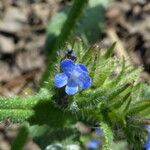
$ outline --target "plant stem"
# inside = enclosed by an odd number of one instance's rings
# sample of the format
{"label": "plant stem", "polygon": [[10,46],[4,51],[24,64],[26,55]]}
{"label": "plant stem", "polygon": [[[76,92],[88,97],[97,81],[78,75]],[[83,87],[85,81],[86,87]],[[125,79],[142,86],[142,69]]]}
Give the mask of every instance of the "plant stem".
{"label": "plant stem", "polygon": [[52,96],[50,92],[51,91],[48,91],[44,89],[42,90],[38,93],[36,95],[26,96],[19,96],[9,97],[5,97],[1,96],[0,99],[0,110],[9,109],[19,109],[28,110],[36,106],[39,102],[46,101],[46,100],[49,101]]}
{"label": "plant stem", "polygon": [[42,89],[38,94],[30,96],[24,96],[6,97],[1,96],[0,99],[0,121],[3,120],[8,119],[8,118],[12,120],[13,121],[17,122],[21,122],[28,119],[29,117],[33,116],[35,112],[34,109],[37,105],[47,102],[49,103],[52,101],[50,101],[52,96],[48,90]]}
{"label": "plant stem", "polygon": [[26,120],[32,116],[34,115],[34,111],[32,110],[28,110],[14,109],[3,109],[5,110],[0,110],[0,121],[7,119],[9,119],[14,122],[22,122]]}

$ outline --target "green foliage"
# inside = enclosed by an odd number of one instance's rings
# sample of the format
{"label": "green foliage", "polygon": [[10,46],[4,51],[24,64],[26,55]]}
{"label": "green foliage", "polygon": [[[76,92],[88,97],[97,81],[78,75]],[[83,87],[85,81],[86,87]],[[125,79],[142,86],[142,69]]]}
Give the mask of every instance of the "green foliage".
{"label": "green foliage", "polygon": [[115,41],[110,48],[109,47],[106,53],[105,56],[106,59],[111,57],[116,45],[116,43]]}
{"label": "green foliage", "polygon": [[26,142],[29,134],[28,128],[25,124],[24,126],[22,126],[14,142],[13,143],[12,148],[11,146],[11,150],[22,150],[24,145],[25,145]]}
{"label": "green foliage", "polygon": [[[77,60],[78,62],[86,64],[90,70],[90,75],[92,76],[93,82],[91,89],[84,91],[82,91],[74,96],[70,106],[70,108],[72,104],[76,105],[76,109],[73,109],[78,117],[78,113],[82,114],[82,118],[79,117],[85,124],[84,118],[89,117],[89,121],[92,117],[93,119],[92,125],[100,123],[104,121],[106,125],[112,128],[118,126],[120,131],[124,136],[120,137],[128,136],[125,138],[131,139],[132,142],[128,142],[134,144],[135,149],[142,146],[144,139],[143,132],[143,128],[144,120],[149,118],[150,111],[150,107],[149,92],[145,93],[145,89],[149,87],[143,84],[139,87],[140,77],[139,79],[140,70],[133,67],[129,62],[129,61],[124,59],[121,61],[114,57],[111,57],[112,50],[109,50],[114,48],[114,44],[105,52],[107,53],[100,52],[101,50],[94,46],[87,50],[80,60]],[[109,145],[105,140],[104,149],[110,149]],[[143,95],[143,91],[147,99],[142,99]],[[140,134],[137,134],[137,129],[140,129]],[[129,130],[129,135],[127,134],[127,130]],[[134,128],[134,124],[136,124],[136,128]],[[106,135],[110,133],[106,131]],[[136,133],[137,138],[134,138]],[[131,125],[133,127],[130,131]],[[127,137],[130,136],[130,138]]]}
{"label": "green foliage", "polygon": [[39,93],[35,95],[31,96],[27,96],[23,97],[22,96],[8,97],[0,97],[0,120],[4,120],[8,118],[15,122],[22,122],[32,116],[35,112],[33,109],[38,103],[42,103],[49,100],[52,96],[50,92],[49,91],[45,89],[41,89]]}
{"label": "green foliage", "polygon": [[[75,127],[58,128],[56,130],[56,128],[54,129],[44,125],[45,126],[39,126],[35,125],[30,127],[30,132],[34,138],[34,141],[39,144],[41,149],[43,149],[48,145],[51,143],[51,144],[55,143],[59,143],[59,142],[63,143],[67,143],[68,142],[68,143],[75,142],[77,143],[79,140],[79,133]],[[67,141],[68,139],[69,141]]]}

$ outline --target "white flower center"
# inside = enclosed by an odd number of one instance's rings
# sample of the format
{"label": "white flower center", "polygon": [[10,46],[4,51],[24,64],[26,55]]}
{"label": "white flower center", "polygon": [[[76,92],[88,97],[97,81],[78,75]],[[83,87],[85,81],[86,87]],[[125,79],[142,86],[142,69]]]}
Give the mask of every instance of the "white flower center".
{"label": "white flower center", "polygon": [[73,72],[71,74],[70,79],[74,81],[78,80],[79,77],[81,73],[75,70],[73,70]]}

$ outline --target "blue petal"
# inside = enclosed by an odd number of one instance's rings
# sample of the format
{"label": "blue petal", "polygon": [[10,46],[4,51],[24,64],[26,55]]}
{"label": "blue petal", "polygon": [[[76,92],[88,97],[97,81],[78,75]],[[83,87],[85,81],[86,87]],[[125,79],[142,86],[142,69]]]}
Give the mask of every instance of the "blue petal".
{"label": "blue petal", "polygon": [[100,145],[100,140],[98,139],[92,139],[94,140],[90,140],[87,145],[87,148],[92,149],[98,149]]}
{"label": "blue petal", "polygon": [[70,75],[72,71],[73,71],[75,66],[74,62],[70,59],[66,59],[62,61],[60,67],[61,65],[61,69],[68,75]]}
{"label": "blue petal", "polygon": [[150,150],[150,143],[146,143],[145,146],[146,150]]}
{"label": "blue petal", "polygon": [[82,89],[86,89],[91,86],[92,82],[91,78],[85,74],[82,74],[80,77],[79,84]]}
{"label": "blue petal", "polygon": [[67,86],[66,86],[65,90],[68,95],[75,95],[73,94],[77,93],[78,89],[78,85],[74,82],[68,82]]}
{"label": "blue petal", "polygon": [[145,127],[150,134],[150,125],[146,125]]}
{"label": "blue petal", "polygon": [[150,147],[146,147],[146,150],[150,150]]}
{"label": "blue petal", "polygon": [[55,86],[59,88],[60,88],[67,84],[68,77],[67,77],[65,73],[59,73],[61,74],[57,74],[54,79]]}
{"label": "blue petal", "polygon": [[78,67],[80,67],[80,69],[86,73],[90,73],[89,72],[86,66],[82,64],[77,64]]}

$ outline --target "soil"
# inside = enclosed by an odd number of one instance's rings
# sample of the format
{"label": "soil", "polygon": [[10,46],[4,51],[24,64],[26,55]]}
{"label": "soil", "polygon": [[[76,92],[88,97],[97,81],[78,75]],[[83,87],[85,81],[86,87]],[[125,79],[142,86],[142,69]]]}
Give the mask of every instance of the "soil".
{"label": "soil", "polygon": [[[54,15],[57,10],[67,2],[67,0],[0,0],[0,95],[6,96],[31,94],[34,93],[35,89],[46,64],[46,57],[44,51],[44,47],[46,36],[46,27],[52,15]],[[17,134],[19,128],[19,124],[13,124],[8,120],[4,120],[6,121],[0,122],[0,150],[10,150],[11,144]],[[35,144],[33,142],[30,136],[28,141],[23,150],[39,150],[40,148]]]}
{"label": "soil", "polygon": [[44,46],[46,35],[46,27],[50,18],[65,1],[57,0],[27,0],[23,1],[17,0],[1,0],[0,3],[0,95],[9,95],[24,94],[29,92],[33,92],[41,75],[41,74],[45,67],[46,59],[44,52]]}

